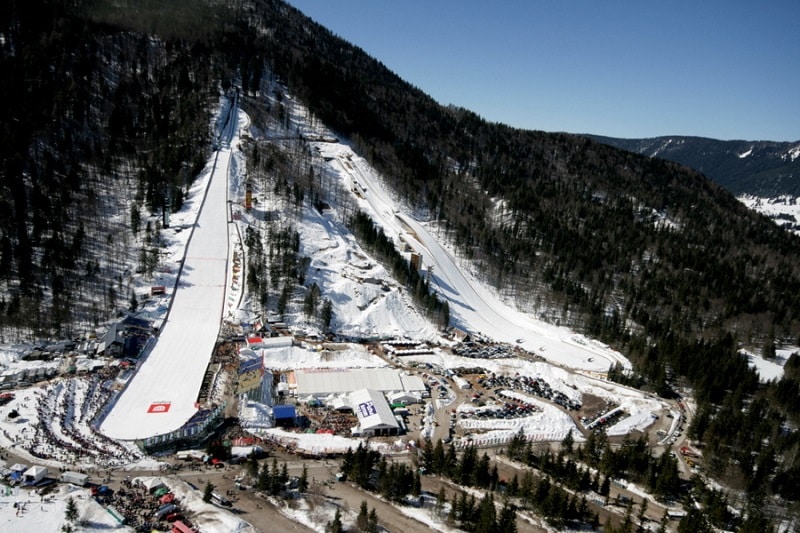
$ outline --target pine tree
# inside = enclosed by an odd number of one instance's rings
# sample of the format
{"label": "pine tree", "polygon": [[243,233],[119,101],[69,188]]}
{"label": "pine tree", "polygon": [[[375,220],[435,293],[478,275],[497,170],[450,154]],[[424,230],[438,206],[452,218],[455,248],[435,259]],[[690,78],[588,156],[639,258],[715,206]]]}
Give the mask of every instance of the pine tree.
{"label": "pine tree", "polygon": [[568,433],[562,441],[561,443],[561,447],[564,452],[568,454],[572,453],[573,448],[574,444],[574,437],[571,428]]}
{"label": "pine tree", "polygon": [[482,500],[479,507],[477,523],[474,531],[477,533],[491,533],[496,531],[496,513],[494,499],[491,492],[488,492]]}
{"label": "pine tree", "polygon": [[648,507],[648,500],[644,497],[641,502],[639,510],[636,517],[637,525],[637,532],[641,532],[645,530],[643,525],[645,520],[645,515],[647,511]]}
{"label": "pine tree", "polygon": [[362,531],[366,531],[368,526],[369,511],[367,502],[364,500],[362,500],[356,520],[356,525],[358,529]]}
{"label": "pine tree", "polygon": [[419,497],[421,493],[421,476],[416,471],[413,475],[413,481],[411,493],[413,497]]}
{"label": "pine tree", "polygon": [[368,518],[368,525],[366,531],[368,533],[378,533],[379,530],[377,513],[374,507],[370,511]]}
{"label": "pine tree", "polygon": [[204,498],[202,498],[204,502],[208,503],[210,502],[212,498],[212,494],[215,488],[215,487],[211,482],[207,482],[204,488],[203,497]]}
{"label": "pine tree", "polygon": [[507,500],[505,500],[498,519],[496,531],[507,533],[516,533],[517,530],[516,525],[516,507]]}
{"label": "pine tree", "polygon": [[266,491],[270,489],[271,483],[271,478],[269,466],[265,463],[263,463],[258,473],[256,481],[256,488],[261,491]]}
{"label": "pine tree", "polygon": [[130,211],[130,220],[131,230],[134,235],[138,235],[141,227],[141,215],[137,205],[133,204]]}
{"label": "pine tree", "polygon": [[439,475],[446,474],[446,469],[447,465],[444,446],[441,439],[437,441],[433,450],[431,466],[431,473]]}
{"label": "pine tree", "polygon": [[333,317],[333,312],[332,303],[329,299],[325,298],[321,309],[321,314],[320,319],[322,323],[323,331],[330,332],[331,325]]}
{"label": "pine tree", "polygon": [[259,469],[258,459],[256,458],[256,454],[249,454],[247,462],[247,471],[250,477],[255,479],[258,475]]}
{"label": "pine tree", "polygon": [[436,502],[435,506],[436,514],[440,516],[443,511],[447,501],[445,490],[443,486],[441,486],[439,491]]}
{"label": "pine tree", "polygon": [[308,489],[308,472],[307,467],[304,463],[303,469],[298,481],[298,491],[301,493],[305,493]]}
{"label": "pine tree", "polygon": [[78,511],[77,506],[75,502],[71,496],[67,501],[66,509],[65,513],[65,517],[67,521],[73,523],[77,520],[78,516]]}
{"label": "pine tree", "polygon": [[328,522],[325,529],[326,533],[343,533],[343,525],[341,519],[341,510],[337,507],[333,520]]}

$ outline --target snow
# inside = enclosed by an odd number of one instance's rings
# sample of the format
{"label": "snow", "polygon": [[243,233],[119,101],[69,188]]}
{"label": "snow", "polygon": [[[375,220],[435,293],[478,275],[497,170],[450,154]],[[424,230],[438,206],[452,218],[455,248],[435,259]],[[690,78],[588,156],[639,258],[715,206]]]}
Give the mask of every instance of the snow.
{"label": "snow", "polygon": [[776,356],[774,360],[769,360],[750,352],[742,351],[740,353],[747,358],[749,366],[753,367],[759,375],[760,381],[765,382],[772,380],[778,380],[782,378],[785,363],[792,354],[796,352],[800,352],[800,347],[794,346],[789,347],[776,348]]}
{"label": "snow", "polygon": [[311,258],[308,280],[324,288],[324,295],[331,300],[337,318],[333,326],[340,335],[353,337],[404,336],[427,340],[439,338],[435,327],[415,309],[385,268],[367,255],[344,226],[334,221],[331,216],[321,215],[314,210],[307,210],[297,229],[302,235],[301,254]]}
{"label": "snow", "polygon": [[0,447],[7,449],[33,463],[58,469],[66,464],[71,469],[83,469],[90,470],[109,467],[131,469],[156,470],[160,465],[159,461],[143,456],[136,446],[130,443],[99,439],[90,426],[93,415],[102,404],[102,387],[94,377],[58,378],[45,386],[16,390],[14,399],[3,408],[5,413],[16,411],[19,416],[12,418],[8,416],[0,417]]}
{"label": "snow", "polygon": [[[250,321],[256,314],[239,275],[230,265],[244,263],[246,251],[241,238],[248,226],[258,227],[258,218],[239,206],[247,174],[237,131],[259,136],[244,113],[238,110],[228,138],[197,179],[181,212],[171,216],[171,228],[160,232],[166,237],[166,261],[152,282],[167,286],[166,296],[149,301],[144,311],[160,327],[160,334],[140,362],[138,371],[126,380],[105,383],[94,377],[57,378],[42,386],[18,390],[7,410],[18,410],[20,417],[0,419],[0,444],[32,464],[58,468],[158,470],[160,462],[143,456],[130,441],[177,431],[197,411],[195,403],[222,321]],[[646,429],[667,405],[655,397],[596,378],[617,362],[630,369],[630,362],[613,348],[574,332],[542,322],[516,309],[481,281],[473,265],[459,257],[451,243],[439,240],[433,228],[391,197],[377,173],[346,144],[324,131],[311,131],[307,111],[294,101],[291,107],[292,131],[302,131],[306,138],[325,138],[327,142],[310,142],[314,168],[339,183],[358,205],[399,245],[401,237],[422,255],[424,274],[430,276],[437,295],[450,303],[451,322],[460,329],[527,350],[536,360],[516,358],[489,360],[464,358],[436,348],[432,354],[403,356],[404,361],[433,363],[444,369],[479,366],[497,374],[537,376],[574,401],[588,393],[614,403],[627,414],[608,429],[611,435]],[[313,209],[308,203],[295,211],[292,221],[301,237],[300,255],[310,258],[306,284],[317,283],[323,296],[332,300],[335,332],[347,337],[394,337],[445,343],[435,325],[418,312],[408,296],[381,264],[363,250],[335,213]],[[371,368],[387,366],[387,362],[360,345],[340,345],[328,350],[309,344],[287,346],[253,346],[244,355],[262,358],[266,370],[280,372],[300,368]],[[502,443],[522,429],[530,439],[561,440],[570,432],[581,440],[570,414],[549,403],[522,395],[540,409],[532,415],[516,419],[459,421],[475,431],[474,442],[479,445]],[[241,406],[242,426],[253,433],[308,454],[340,453],[364,443],[397,453],[406,449],[403,439],[387,444],[325,434],[299,434],[271,427],[271,407],[250,401]],[[67,492],[62,487],[51,503],[29,506],[23,519],[10,514],[10,500],[0,499],[0,531],[57,531],[63,522],[66,497],[74,494],[82,516],[105,529],[119,529],[113,519],[83,491]],[[195,514],[194,522],[204,531],[252,531],[245,521],[201,502],[196,492],[173,479],[169,486]],[[21,360],[29,346],[8,346],[0,350],[0,363],[7,373],[45,365]],[[295,330],[314,332],[318,325],[290,307],[285,320]],[[437,400],[427,403],[423,434],[432,435],[434,408],[447,406]],[[100,428],[109,438],[97,438],[92,423],[108,410]],[[124,390],[103,409],[107,396],[122,386]],[[33,498],[26,493],[16,492],[4,497]],[[93,365],[91,360],[80,360],[78,367]],[[304,522],[308,515],[298,512],[298,522]],[[55,369],[60,362],[45,363]],[[507,390],[506,396],[521,395]]]}
{"label": "snow", "polygon": [[[488,430],[472,436],[470,440],[477,445],[508,441],[521,430],[529,441],[562,441],[571,431],[575,437],[576,441],[582,440],[577,427],[571,417],[565,412],[548,403],[527,395],[511,391],[504,391],[504,396],[519,398],[525,402],[536,406],[540,410],[532,415],[524,417],[507,419],[459,419],[458,424],[466,429],[475,429]],[[474,410],[467,404],[463,404],[456,410],[460,412]]]}
{"label": "snow", "polygon": [[[293,448],[298,451],[314,455],[319,455],[331,453],[344,453],[349,449],[356,450],[360,444],[367,445],[368,441],[358,438],[351,438],[328,434],[298,433],[291,432],[278,428],[272,428],[256,433],[260,436],[287,447]],[[381,449],[385,451],[388,445],[376,442],[369,442],[369,447],[373,449]]]}
{"label": "snow", "polygon": [[[5,533],[28,533],[32,531],[51,532],[61,531],[62,525],[66,524],[65,516],[68,498],[72,498],[77,507],[79,519],[92,526],[75,528],[75,532],[99,529],[110,530],[132,531],[131,529],[120,526],[108,512],[91,497],[89,490],[76,488],[70,485],[62,485],[44,499],[32,489],[19,487],[5,488],[0,493],[0,529]],[[17,509],[20,505],[24,506],[18,514]]]}
{"label": "snow", "polygon": [[753,151],[753,147],[750,147],[750,149],[740,154],[737,154],[737,157],[741,159],[743,159],[751,155]]}
{"label": "snow", "polygon": [[[152,350],[117,400],[116,404],[101,425],[101,429],[108,437],[124,440],[140,439],[169,433],[179,429],[197,412],[196,400],[219,332],[226,292],[226,275],[228,268],[228,231],[227,180],[232,148],[239,138],[234,135],[215,155],[204,179],[208,183],[201,206],[195,205],[190,209],[201,208],[186,251],[178,285],[168,317]],[[245,114],[240,111],[235,115],[240,124],[246,120]]]}
{"label": "snow", "polygon": [[362,346],[353,344],[348,346],[344,349],[331,352],[313,350],[306,347],[295,346],[290,348],[278,349],[263,349],[259,351],[263,357],[264,368],[276,371],[282,371],[298,369],[333,368],[363,368],[386,367],[388,363]]}
{"label": "snow", "polygon": [[641,410],[621,420],[607,429],[606,434],[610,436],[623,436],[628,434],[635,430],[642,431],[654,423],[656,419],[654,414],[647,410]]}
{"label": "snow", "polygon": [[460,329],[484,335],[501,342],[514,343],[551,361],[568,367],[602,372],[618,362],[628,369],[631,364],[620,353],[600,343],[592,341],[565,328],[560,328],[535,319],[504,302],[500,298],[459,265],[453,251],[435,237],[425,225],[403,210],[384,188],[379,176],[364,159],[358,156],[345,143],[313,143],[315,149],[330,165],[343,182],[356,184],[359,194],[359,207],[370,214],[389,236],[399,243],[401,236],[417,252],[421,254],[426,273],[430,275],[438,296],[447,299],[450,307],[451,322]]}
{"label": "snow", "polygon": [[[120,525],[91,495],[89,489],[80,489],[68,484],[60,484],[55,490],[43,498],[32,489],[21,487],[3,487],[0,491],[0,531],[7,533],[28,533],[32,531],[50,532],[61,531],[62,526],[67,523],[65,517],[68,499],[72,498],[78,510],[78,519],[73,526],[76,532],[108,530],[132,532],[133,528]],[[244,520],[233,514],[219,509],[213,505],[202,501],[202,493],[189,487],[185,482],[171,478],[140,477],[133,480],[134,483],[141,482],[162,481],[180,502],[180,506],[191,513],[193,523],[201,531],[220,531],[244,533],[254,533],[256,530]],[[24,510],[18,513],[14,503],[24,504]]]}
{"label": "snow", "polygon": [[768,217],[773,220],[779,225],[787,228],[795,233],[798,233],[798,221],[800,221],[800,206],[797,201],[797,197],[789,195],[783,195],[771,198],[758,197],[750,195],[742,195],[737,199],[749,208]]}

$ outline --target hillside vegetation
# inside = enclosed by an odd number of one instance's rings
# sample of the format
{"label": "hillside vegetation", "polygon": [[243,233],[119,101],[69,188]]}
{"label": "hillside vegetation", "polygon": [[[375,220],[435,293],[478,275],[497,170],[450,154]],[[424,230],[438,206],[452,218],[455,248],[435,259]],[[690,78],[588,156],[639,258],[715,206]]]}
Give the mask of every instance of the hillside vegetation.
{"label": "hillside vegetation", "polygon": [[790,142],[754,141],[738,140],[724,141],[699,137],[674,136],[638,139],[625,139],[588,135],[588,137],[605,144],[649,156],[662,158],[688,166],[702,173],[735,195],[747,194],[762,197],[773,197],[783,195],[797,196],[800,192],[800,141]]}
{"label": "hillside vegetation", "polygon": [[[0,109],[0,325],[5,335],[32,338],[70,334],[81,322],[96,323],[128,306],[125,254],[133,254],[135,268],[151,269],[158,256],[157,227],[141,227],[148,215],[177,209],[210,144],[209,113],[220,91],[238,83],[246,105],[258,110],[261,81],[268,76],[282,80],[323,122],[351,141],[420,217],[426,217],[508,298],[532,313],[591,334],[617,347],[634,361],[639,375],[618,377],[667,395],[676,379],[693,387],[702,406],[694,434],[713,445],[718,469],[729,481],[760,495],[767,490],[795,500],[800,472],[800,441],[783,423],[795,419],[800,380],[791,372],[778,384],[762,385],[737,351],[741,342],[773,355],[776,342],[797,340],[800,326],[800,240],[740,204],[730,193],[697,173],[673,163],[620,150],[578,136],[521,130],[487,122],[469,110],[442,106],[361,51],[277,0],[233,3],[187,1],[37,0],[0,7],[0,90],[7,105]],[[139,251],[128,248],[141,231],[151,235]]]}

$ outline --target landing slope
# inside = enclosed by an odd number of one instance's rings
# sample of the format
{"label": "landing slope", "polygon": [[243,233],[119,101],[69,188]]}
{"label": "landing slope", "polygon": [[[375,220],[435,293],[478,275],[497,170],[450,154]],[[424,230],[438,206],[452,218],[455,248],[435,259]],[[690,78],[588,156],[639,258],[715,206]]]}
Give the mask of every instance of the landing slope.
{"label": "landing slope", "polygon": [[231,147],[237,144],[238,121],[244,121],[244,113],[234,111],[226,143],[216,152],[206,193],[186,254],[169,316],[151,353],[123,392],[100,428],[108,437],[125,440],[145,438],[175,431],[185,424],[197,411],[195,404],[219,331],[226,291],[226,279],[228,255],[228,209],[227,196],[228,174],[232,151]]}

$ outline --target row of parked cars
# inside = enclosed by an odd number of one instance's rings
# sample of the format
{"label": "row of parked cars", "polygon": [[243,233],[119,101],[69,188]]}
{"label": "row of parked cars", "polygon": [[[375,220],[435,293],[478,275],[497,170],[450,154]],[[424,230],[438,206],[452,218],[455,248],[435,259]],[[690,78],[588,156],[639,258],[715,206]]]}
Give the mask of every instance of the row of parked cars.
{"label": "row of parked cars", "polygon": [[495,389],[495,393],[499,394],[501,390],[508,389],[518,391],[537,396],[550,401],[566,409],[575,411],[580,410],[582,405],[580,401],[574,400],[570,398],[561,392],[552,389],[549,383],[539,377],[532,377],[520,375],[510,376],[490,374],[489,376],[477,380],[479,384],[488,389]]}
{"label": "row of parked cars", "polygon": [[484,407],[472,410],[465,410],[460,413],[460,419],[492,419],[501,418],[505,419],[512,418],[519,418],[531,415],[542,410],[540,408],[532,404],[514,398],[512,401]]}
{"label": "row of parked cars", "polygon": [[457,355],[464,357],[476,359],[498,359],[515,357],[515,355],[511,348],[507,345],[503,344],[485,344],[470,342],[460,345],[452,350]]}

